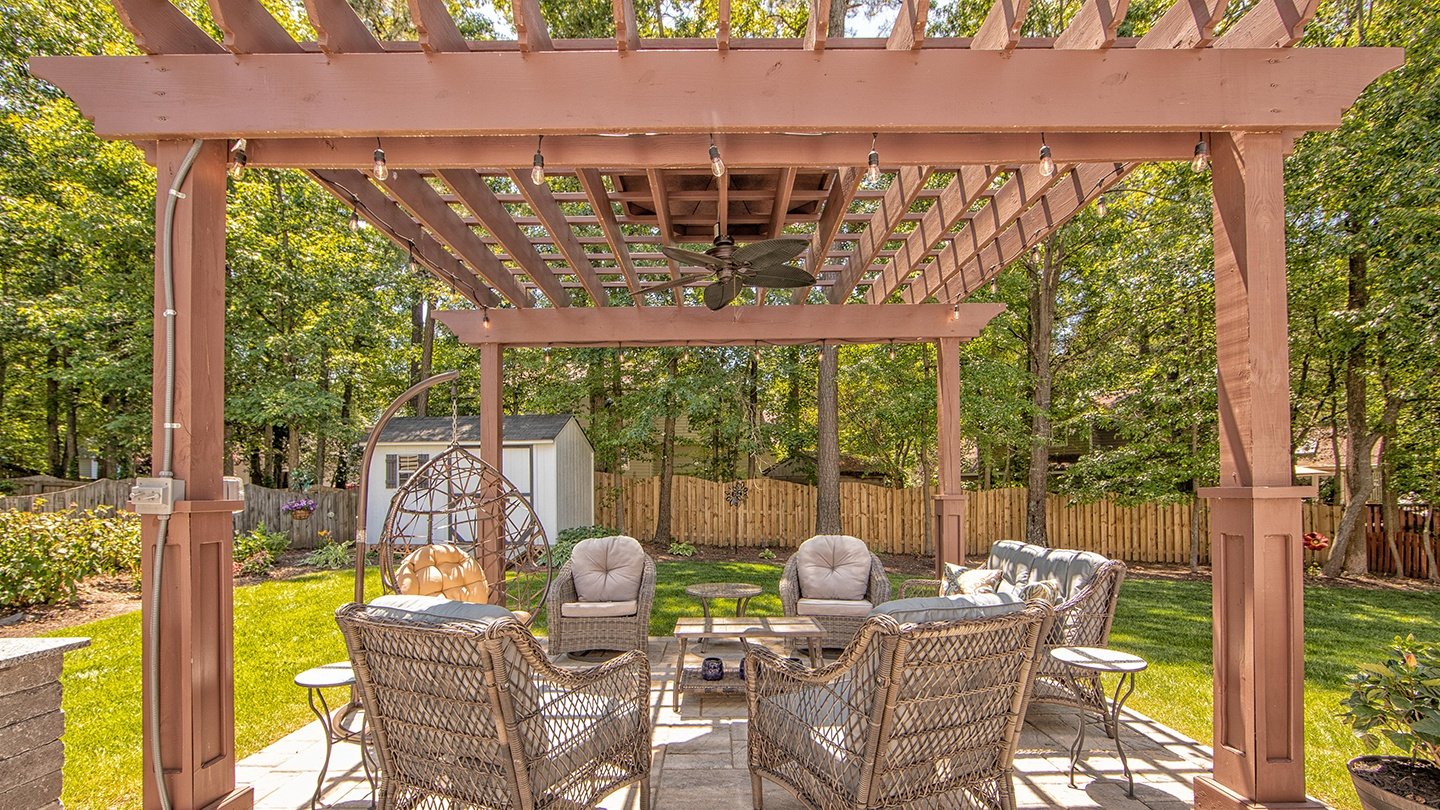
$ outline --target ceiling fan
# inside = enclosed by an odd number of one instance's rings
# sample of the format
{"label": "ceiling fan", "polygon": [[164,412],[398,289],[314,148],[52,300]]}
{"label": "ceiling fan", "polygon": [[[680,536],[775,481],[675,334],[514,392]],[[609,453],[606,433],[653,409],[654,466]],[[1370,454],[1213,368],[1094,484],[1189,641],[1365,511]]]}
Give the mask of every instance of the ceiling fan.
{"label": "ceiling fan", "polygon": [[713,273],[715,280],[704,288],[703,299],[709,310],[720,310],[735,299],[744,287],[788,288],[805,287],[815,283],[815,277],[799,267],[785,263],[801,254],[808,244],[808,239],[803,237],[784,237],[751,243],[737,248],[729,235],[717,233],[712,247],[702,254],[665,245],[659,249],[669,258],[682,265],[703,268],[706,274],[683,276],[672,281],[644,288],[644,292],[656,292],[681,287]]}

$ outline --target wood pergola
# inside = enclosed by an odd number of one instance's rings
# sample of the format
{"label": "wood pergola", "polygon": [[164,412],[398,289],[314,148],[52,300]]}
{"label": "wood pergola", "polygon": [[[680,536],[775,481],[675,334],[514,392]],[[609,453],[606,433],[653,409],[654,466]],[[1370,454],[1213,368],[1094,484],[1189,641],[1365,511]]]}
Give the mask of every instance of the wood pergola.
{"label": "wood pergola", "polygon": [[[1227,0],[1178,0],[1137,38],[1117,37],[1129,0],[1086,0],[1057,38],[1021,37],[1028,0],[998,0],[971,38],[927,38],[928,0],[904,0],[888,39],[838,38],[827,30],[830,0],[814,0],[803,39],[735,38],[724,0],[713,39],[641,39],[632,0],[614,0],[613,39],[552,38],[536,0],[514,0],[515,41],[466,41],[441,0],[409,0],[416,39],[380,42],[344,0],[305,0],[317,41],[296,42],[257,0],[208,0],[224,39],[217,42],[166,0],[112,0],[144,57],[35,57],[32,72],[64,89],[104,137],[138,142],[158,169],[157,247],[171,188],[193,143],[203,142],[172,206],[173,307],[166,307],[157,248],[155,431],[160,452],[164,320],[175,320],[174,474],[187,488],[169,524],[158,644],[146,644],[145,661],[159,657],[158,727],[146,715],[146,740],[159,736],[167,790],[174,808],[246,808],[254,797],[234,780],[231,522],[222,487],[226,168],[241,138],[246,165],[301,169],[478,308],[439,314],[461,340],[481,347],[483,454],[498,466],[505,345],[656,345],[935,341],[939,346],[938,562],[964,558],[958,415],[959,351],[1001,308],[963,301],[1143,162],[1191,160],[1200,142],[1213,158],[1221,486],[1202,493],[1213,500],[1215,714],[1214,777],[1196,782],[1197,807],[1304,806],[1300,501],[1307,490],[1291,485],[1282,159],[1300,133],[1333,127],[1367,84],[1404,61],[1401,50],[1293,48],[1319,0],[1262,0],[1216,37]],[[645,288],[680,276],[658,246],[708,244],[714,225],[743,241],[803,233],[814,289],[751,292],[720,313],[703,308],[693,291],[650,293]],[[878,183],[864,177],[872,146],[886,172]],[[147,746],[145,806],[159,807]],[[147,578],[158,522],[145,519]],[[529,178],[535,151],[543,151],[546,182]],[[724,175],[711,172],[710,145],[723,154]],[[373,171],[376,149],[384,150],[386,178]]]}

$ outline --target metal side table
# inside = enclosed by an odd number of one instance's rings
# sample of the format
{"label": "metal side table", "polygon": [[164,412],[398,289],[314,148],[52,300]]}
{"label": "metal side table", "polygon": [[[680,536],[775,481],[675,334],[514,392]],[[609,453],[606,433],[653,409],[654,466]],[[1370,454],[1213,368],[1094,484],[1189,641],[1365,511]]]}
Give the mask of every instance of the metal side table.
{"label": "metal side table", "polygon": [[1128,782],[1128,796],[1135,799],[1133,776],[1124,751],[1121,737],[1120,718],[1124,703],[1134,691],[1136,674],[1148,668],[1148,663],[1139,656],[1107,648],[1081,647],[1055,647],[1050,650],[1051,657],[1071,667],[1096,674],[1115,673],[1120,676],[1108,708],[1098,720],[1090,718],[1084,710],[1080,710],[1077,736],[1071,747],[1070,786],[1075,787],[1074,777],[1079,758],[1083,751],[1087,726],[1094,721],[1113,729],[1117,751]]}
{"label": "metal side table", "polygon": [[312,810],[318,807],[324,789],[332,747],[337,742],[356,742],[360,747],[360,758],[373,799],[375,784],[366,747],[367,737],[363,717],[359,729],[347,726],[361,710],[358,704],[349,702],[332,713],[323,694],[324,689],[355,686],[356,680],[350,661],[341,661],[312,668],[297,675],[294,680],[296,685],[306,688],[309,707],[320,721],[325,739],[325,755],[311,802]]}

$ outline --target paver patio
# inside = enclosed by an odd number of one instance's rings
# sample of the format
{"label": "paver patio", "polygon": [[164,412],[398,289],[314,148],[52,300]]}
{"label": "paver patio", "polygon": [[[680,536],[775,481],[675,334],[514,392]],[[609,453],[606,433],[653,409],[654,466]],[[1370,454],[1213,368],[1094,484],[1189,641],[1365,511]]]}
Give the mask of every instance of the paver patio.
{"label": "paver patio", "polygon": [[[1073,710],[1040,704],[1031,709],[1015,761],[1017,808],[1102,807],[1129,810],[1179,810],[1193,805],[1193,778],[1211,771],[1211,749],[1138,713],[1126,710],[1123,739],[1135,781],[1135,800],[1126,796],[1126,781],[1112,741],[1097,730],[1087,736],[1087,750],[1073,788],[1068,785],[1068,751],[1076,729]],[[744,697],[683,695],[679,712],[670,709],[677,641],[670,638],[651,638],[648,653],[652,666],[651,706],[653,729],[652,802],[657,810],[704,805],[706,810],[745,810],[751,807],[750,780],[746,765],[747,709]],[[257,810],[294,810],[308,808],[323,755],[320,726],[315,721],[238,763],[237,782],[254,786]],[[340,808],[368,808],[369,793],[355,744],[341,744],[334,746],[324,804]],[[765,805],[771,810],[797,810],[803,806],[778,785],[765,782]],[[631,810],[638,807],[638,791],[627,787],[606,798],[599,807],[609,810]],[[739,659],[737,644],[712,641],[709,649],[729,662]],[[562,666],[584,666],[564,659]]]}

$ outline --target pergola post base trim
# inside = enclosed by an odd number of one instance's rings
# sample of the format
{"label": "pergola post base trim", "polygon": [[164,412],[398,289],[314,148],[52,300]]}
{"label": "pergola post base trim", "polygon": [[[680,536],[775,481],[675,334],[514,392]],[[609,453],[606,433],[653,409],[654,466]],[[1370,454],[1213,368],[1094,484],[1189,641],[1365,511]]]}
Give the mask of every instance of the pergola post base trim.
{"label": "pergola post base trim", "polygon": [[1252,801],[1230,790],[1211,777],[1199,776],[1194,779],[1195,798],[1194,803],[1195,810],[1325,810],[1326,805],[1308,797],[1304,801],[1294,802],[1262,802]]}

